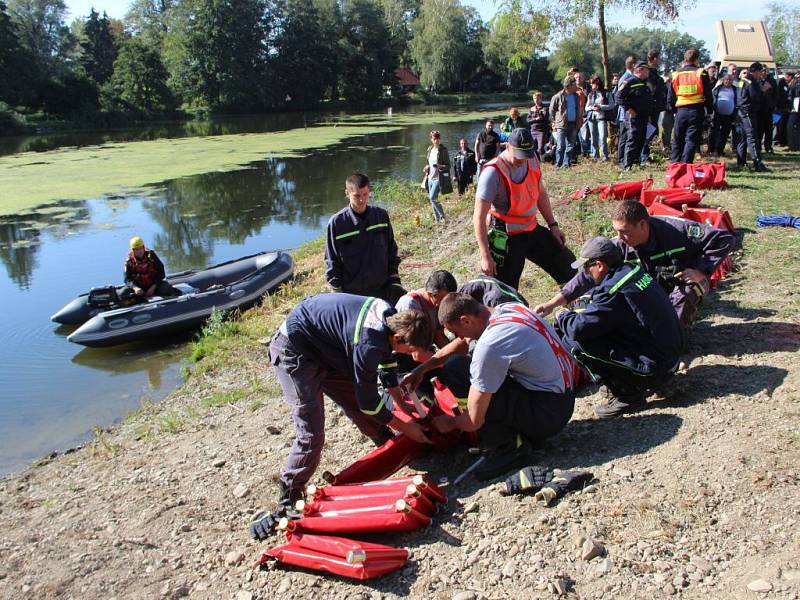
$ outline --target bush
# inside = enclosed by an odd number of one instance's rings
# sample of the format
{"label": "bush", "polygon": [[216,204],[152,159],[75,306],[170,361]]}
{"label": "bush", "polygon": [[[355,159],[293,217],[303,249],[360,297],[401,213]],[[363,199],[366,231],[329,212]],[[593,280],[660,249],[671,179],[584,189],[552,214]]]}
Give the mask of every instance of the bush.
{"label": "bush", "polygon": [[26,128],[26,123],[24,117],[11,108],[4,102],[0,102],[0,136],[16,134],[24,132]]}

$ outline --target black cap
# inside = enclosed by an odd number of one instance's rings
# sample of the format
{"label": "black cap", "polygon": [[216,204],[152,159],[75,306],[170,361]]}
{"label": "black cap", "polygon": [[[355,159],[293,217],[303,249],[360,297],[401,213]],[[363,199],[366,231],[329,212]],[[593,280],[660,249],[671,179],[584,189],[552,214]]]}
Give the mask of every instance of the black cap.
{"label": "black cap", "polygon": [[761,63],[759,62],[755,62],[750,65],[749,70],[751,72],[758,72],[763,70],[765,66]]}
{"label": "black cap", "polygon": [[635,63],[634,68],[639,68],[644,67],[649,69],[650,67],[650,65],[645,61],[642,60]]}
{"label": "black cap", "polygon": [[612,241],[605,237],[599,236],[587,241],[581,249],[579,258],[570,265],[575,269],[580,269],[588,262],[593,260],[602,259],[611,266],[615,266],[622,262],[622,255],[620,250]]}
{"label": "black cap", "polygon": [[530,129],[526,128],[515,128],[509,135],[507,139],[507,145],[513,152],[515,158],[520,159],[532,158],[535,156],[534,143]]}

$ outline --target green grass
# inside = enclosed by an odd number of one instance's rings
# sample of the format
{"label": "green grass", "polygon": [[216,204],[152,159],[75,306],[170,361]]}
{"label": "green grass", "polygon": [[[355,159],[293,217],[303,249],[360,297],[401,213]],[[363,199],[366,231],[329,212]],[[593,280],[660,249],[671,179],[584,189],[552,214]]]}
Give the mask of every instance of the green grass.
{"label": "green grass", "polygon": [[183,431],[185,424],[184,418],[176,412],[171,411],[160,415],[159,415],[157,423],[158,423],[158,428],[161,433],[167,433],[174,434]]}
{"label": "green grass", "polygon": [[200,403],[204,408],[217,408],[236,403],[248,395],[250,391],[242,389],[235,389],[231,391],[216,393],[209,397],[202,399]]}

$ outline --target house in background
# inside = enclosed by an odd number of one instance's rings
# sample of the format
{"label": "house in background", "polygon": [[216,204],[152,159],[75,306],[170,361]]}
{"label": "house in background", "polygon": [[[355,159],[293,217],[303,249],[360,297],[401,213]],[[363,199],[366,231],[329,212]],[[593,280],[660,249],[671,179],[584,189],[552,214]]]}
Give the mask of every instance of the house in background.
{"label": "house in background", "polygon": [[395,88],[398,94],[403,94],[415,91],[420,87],[420,80],[417,74],[410,69],[406,68],[399,68],[394,71],[395,78],[398,80]]}

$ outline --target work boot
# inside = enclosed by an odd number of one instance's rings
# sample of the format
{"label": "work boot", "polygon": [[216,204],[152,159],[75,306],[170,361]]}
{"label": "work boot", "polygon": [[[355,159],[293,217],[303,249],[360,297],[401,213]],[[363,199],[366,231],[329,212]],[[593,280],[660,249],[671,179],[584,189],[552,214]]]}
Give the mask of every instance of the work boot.
{"label": "work boot", "polygon": [[475,471],[475,477],[480,481],[488,481],[511,471],[533,463],[533,459],[534,448],[530,441],[522,440],[517,444],[500,447],[493,450],[486,456],[486,461],[479,467]]}
{"label": "work boot", "polygon": [[764,163],[760,161],[755,161],[753,165],[753,170],[757,172],[771,172],[771,168],[770,170]]}
{"label": "work boot", "polygon": [[643,391],[634,394],[615,396],[606,403],[595,406],[594,411],[596,415],[599,419],[611,419],[626,413],[634,412],[643,408],[646,406],[646,395]]}
{"label": "work boot", "polygon": [[300,516],[294,507],[297,501],[304,498],[304,493],[302,489],[289,489],[281,480],[279,487],[277,501],[277,507],[274,514],[278,516],[285,516],[289,518],[297,518]]}

